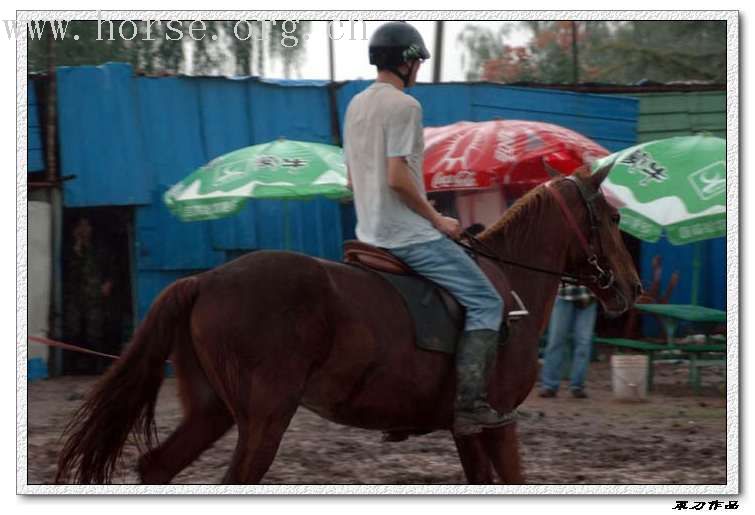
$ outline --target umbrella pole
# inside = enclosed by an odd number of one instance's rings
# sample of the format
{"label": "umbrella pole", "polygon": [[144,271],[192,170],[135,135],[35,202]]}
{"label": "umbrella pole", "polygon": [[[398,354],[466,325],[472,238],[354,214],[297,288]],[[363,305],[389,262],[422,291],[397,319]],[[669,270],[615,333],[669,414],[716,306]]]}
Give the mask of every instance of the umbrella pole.
{"label": "umbrella pole", "polygon": [[692,245],[694,245],[694,252],[692,266],[692,272],[691,295],[690,303],[694,305],[698,305],[700,278],[702,266],[703,242],[697,242]]}
{"label": "umbrella pole", "polygon": [[283,201],[283,209],[284,239],[284,250],[291,250],[290,222],[289,203],[288,198]]}

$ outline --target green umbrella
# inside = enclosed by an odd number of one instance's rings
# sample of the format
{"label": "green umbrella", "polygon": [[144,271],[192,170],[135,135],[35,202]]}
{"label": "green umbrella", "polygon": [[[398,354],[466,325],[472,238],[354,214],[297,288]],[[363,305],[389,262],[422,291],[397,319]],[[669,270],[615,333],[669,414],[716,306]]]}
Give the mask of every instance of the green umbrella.
{"label": "green umbrella", "polygon": [[[726,236],[726,143],[723,139],[706,135],[696,135],[652,141],[631,147],[598,160],[592,166],[593,171],[610,165],[610,171],[602,186],[607,197],[619,208],[621,215],[620,228],[638,238],[655,243],[664,233],[672,244],[679,245]],[[693,304],[696,298],[700,256],[696,256],[696,273],[693,279]]]}
{"label": "green umbrella", "polygon": [[726,232],[726,150],[725,139],[702,135],[658,140],[634,146],[593,162],[593,171],[610,164],[611,169],[603,185],[604,192],[618,204],[622,216],[621,229],[645,241],[657,241],[664,232],[672,244],[678,245],[723,236]]}
{"label": "green umbrella", "polygon": [[306,199],[319,196],[335,199],[351,197],[351,193],[347,188],[347,175],[341,147],[323,144],[280,139],[272,142],[247,147],[224,155],[212,160],[169,189],[164,196],[164,201],[174,215],[185,221],[213,220],[237,214],[249,198],[286,200],[293,199]]}

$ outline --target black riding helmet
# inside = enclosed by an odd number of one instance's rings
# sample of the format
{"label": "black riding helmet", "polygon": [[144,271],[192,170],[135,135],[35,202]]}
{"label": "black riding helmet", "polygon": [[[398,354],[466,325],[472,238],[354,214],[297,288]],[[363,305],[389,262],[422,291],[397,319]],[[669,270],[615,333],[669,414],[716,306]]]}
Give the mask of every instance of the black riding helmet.
{"label": "black riding helmet", "polygon": [[395,21],[382,24],[372,36],[369,43],[369,61],[371,65],[376,65],[379,70],[389,70],[401,78],[405,86],[408,86],[409,76],[400,72],[397,68],[402,64],[415,60],[425,60],[430,58],[430,54],[419,31],[407,22]]}

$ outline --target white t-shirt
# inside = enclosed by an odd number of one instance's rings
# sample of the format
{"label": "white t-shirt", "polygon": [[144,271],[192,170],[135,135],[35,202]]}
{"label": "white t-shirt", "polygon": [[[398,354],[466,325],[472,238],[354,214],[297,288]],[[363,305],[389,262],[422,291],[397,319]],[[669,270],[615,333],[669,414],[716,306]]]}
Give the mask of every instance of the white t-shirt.
{"label": "white t-shirt", "polygon": [[396,192],[388,186],[388,157],[405,157],[413,179],[421,195],[426,196],[422,173],[422,164],[424,147],[421,106],[417,100],[388,83],[376,82],[354,97],[347,108],[344,131],[344,151],[346,163],[351,175],[357,218],[356,235],[359,240],[380,247],[391,248],[438,239],[443,236],[429,221],[408,207]]}

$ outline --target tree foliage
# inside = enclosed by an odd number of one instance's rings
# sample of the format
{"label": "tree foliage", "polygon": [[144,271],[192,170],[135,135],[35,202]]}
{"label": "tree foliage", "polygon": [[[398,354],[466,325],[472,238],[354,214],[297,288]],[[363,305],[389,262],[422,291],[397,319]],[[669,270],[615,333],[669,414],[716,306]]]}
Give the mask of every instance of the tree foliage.
{"label": "tree foliage", "polygon": [[[176,41],[177,33],[169,30],[165,23],[153,23],[148,30],[147,21],[134,21],[138,33],[132,40],[133,28],[128,22],[123,29],[125,38],[118,33],[120,21],[113,21],[114,30],[112,40],[108,22],[99,29],[97,21],[70,21],[67,27],[65,38],[54,37],[48,27],[41,37],[28,37],[28,68],[30,72],[46,71],[49,66],[49,49],[51,40],[57,66],[99,65],[111,61],[128,62],[138,70],[150,74],[165,74],[188,73],[199,75],[218,75],[227,74],[264,76],[272,62],[280,62],[286,79],[298,68],[302,60],[311,21],[292,23],[251,21],[247,24],[233,21],[205,21],[206,33],[202,40],[194,40],[187,34],[191,21],[184,21],[182,27],[183,37]],[[292,45],[294,36],[298,41]],[[72,35],[79,35],[77,41]]]}
{"label": "tree foliage", "polygon": [[683,81],[705,81],[724,82],[726,77],[726,21],[586,21],[574,22],[562,20],[522,22],[531,35],[526,45],[514,46],[505,43],[510,29],[496,31],[469,24],[461,33],[458,40],[465,48],[465,65],[468,79],[480,79],[506,82],[533,81],[548,83],[572,83],[576,79],[580,82],[602,82],[628,84],[644,80],[660,82]]}

